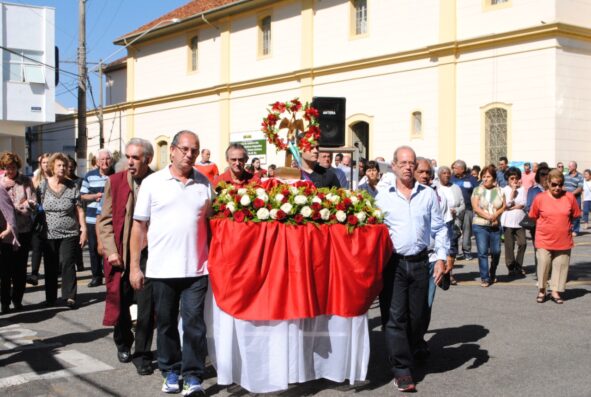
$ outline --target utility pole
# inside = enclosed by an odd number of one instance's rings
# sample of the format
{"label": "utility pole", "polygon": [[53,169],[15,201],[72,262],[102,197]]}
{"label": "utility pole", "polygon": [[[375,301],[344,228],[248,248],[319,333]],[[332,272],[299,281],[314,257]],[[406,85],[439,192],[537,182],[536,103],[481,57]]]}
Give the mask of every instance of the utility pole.
{"label": "utility pole", "polygon": [[101,58],[98,65],[99,71],[100,88],[99,99],[99,106],[100,106],[98,115],[99,121],[99,146],[102,150],[104,146],[104,128],[103,115],[104,117],[103,110],[104,103],[103,94],[103,63]]}
{"label": "utility pole", "polygon": [[79,0],[79,34],[78,57],[78,72],[79,76],[78,85],[78,137],[76,143],[76,150],[78,166],[80,170],[86,171],[87,143],[86,102],[87,69],[86,60],[86,29],[85,6],[86,0]]}

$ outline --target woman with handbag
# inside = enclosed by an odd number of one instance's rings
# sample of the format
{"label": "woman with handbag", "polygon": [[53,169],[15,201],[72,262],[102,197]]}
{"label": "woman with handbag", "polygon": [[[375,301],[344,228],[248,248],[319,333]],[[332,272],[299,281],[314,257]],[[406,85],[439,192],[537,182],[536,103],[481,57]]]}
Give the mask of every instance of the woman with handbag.
{"label": "woman with handbag", "polygon": [[[500,219],[501,215],[505,209],[505,202],[502,191],[496,184],[496,167],[492,164],[483,168],[481,175],[482,184],[474,189],[471,197],[471,201],[474,213],[473,222],[473,232],[475,236],[477,246],[479,267],[481,280],[481,287],[489,287],[492,283],[496,282],[496,270],[500,259],[501,247],[501,240]],[[491,263],[489,268],[488,256],[490,251],[491,257]]]}
{"label": "woman with handbag", "polygon": [[57,289],[58,267],[61,268],[62,280],[62,298],[66,301],[66,305],[73,309],[76,305],[77,286],[76,267],[76,253],[77,244],[81,247],[86,243],[87,233],[85,217],[80,198],[80,191],[74,182],[67,177],[69,160],[63,153],[55,153],[50,157],[49,168],[51,175],[46,181],[40,185],[40,201],[45,213],[47,229],[47,238],[44,248],[45,274],[45,286],[46,302],[48,306],[54,305],[57,298]]}
{"label": "woman with handbag", "polygon": [[[520,185],[521,177],[521,171],[515,167],[510,167],[505,173],[505,178],[509,184],[502,189],[505,201],[506,209],[503,213],[501,219],[501,223],[503,227],[504,236],[505,262],[509,272],[509,276],[523,276],[526,274],[523,268],[524,257],[526,249],[526,240],[525,229],[519,224],[525,216],[524,208],[526,203],[526,196],[525,189]],[[515,245],[517,245],[517,255],[515,255]]]}
{"label": "woman with handbag", "polygon": [[536,237],[535,244],[537,251],[538,294],[535,301],[542,304],[546,299],[546,288],[550,269],[552,269],[552,275],[550,281],[551,294],[550,299],[557,304],[563,303],[560,293],[564,292],[567,279],[571,250],[574,245],[571,231],[572,220],[581,216],[581,210],[573,194],[563,190],[564,182],[564,176],[561,171],[554,169],[548,173],[548,190],[535,198],[529,213],[530,218],[536,219]]}
{"label": "woman with handbag", "polygon": [[33,220],[32,215],[36,205],[36,199],[31,179],[19,172],[23,162],[17,154],[5,151],[0,157],[0,168],[6,172],[0,178],[0,183],[6,190],[12,201],[15,211],[17,236],[20,246],[17,250],[10,250],[0,267],[0,281],[2,290],[0,298],[3,312],[8,311],[11,301],[15,310],[22,310],[22,302],[26,285],[26,277],[28,258],[31,245]]}

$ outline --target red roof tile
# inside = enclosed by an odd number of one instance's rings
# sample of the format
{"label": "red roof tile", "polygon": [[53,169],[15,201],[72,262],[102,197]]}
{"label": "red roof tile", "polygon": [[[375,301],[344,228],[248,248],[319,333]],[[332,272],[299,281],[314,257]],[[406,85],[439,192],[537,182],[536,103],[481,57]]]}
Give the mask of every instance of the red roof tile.
{"label": "red roof tile", "polygon": [[133,36],[143,32],[163,21],[169,20],[174,18],[178,18],[182,20],[201,13],[232,3],[239,1],[237,0],[192,0],[186,4],[150,22],[127,34],[121,37]]}

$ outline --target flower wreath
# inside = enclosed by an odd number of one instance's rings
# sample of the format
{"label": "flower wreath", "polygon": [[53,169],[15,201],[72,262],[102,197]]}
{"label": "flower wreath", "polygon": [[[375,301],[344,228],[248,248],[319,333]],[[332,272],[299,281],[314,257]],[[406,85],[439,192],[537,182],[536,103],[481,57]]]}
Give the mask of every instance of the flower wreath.
{"label": "flower wreath", "polygon": [[[313,108],[307,101],[304,106],[297,98],[287,102],[276,102],[269,105],[268,114],[263,120],[261,129],[270,144],[275,145],[277,150],[286,150],[292,142],[301,152],[310,151],[313,147],[318,145],[318,141],[320,137],[320,130],[317,119],[319,114],[317,109]],[[279,130],[286,128],[288,129],[286,140],[279,136]],[[303,111],[303,118],[296,118],[299,111]],[[306,127],[304,121],[308,122]]]}

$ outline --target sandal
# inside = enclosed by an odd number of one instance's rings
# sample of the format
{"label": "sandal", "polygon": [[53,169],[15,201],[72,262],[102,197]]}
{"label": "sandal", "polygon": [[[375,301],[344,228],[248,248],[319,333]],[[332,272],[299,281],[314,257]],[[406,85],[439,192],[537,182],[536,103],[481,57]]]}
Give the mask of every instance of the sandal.
{"label": "sandal", "polygon": [[564,302],[561,297],[555,298],[557,297],[551,296],[551,298],[550,298],[554,303],[559,304],[563,304]]}
{"label": "sandal", "polygon": [[546,295],[541,293],[537,295],[536,302],[539,303],[544,303],[546,299]]}

